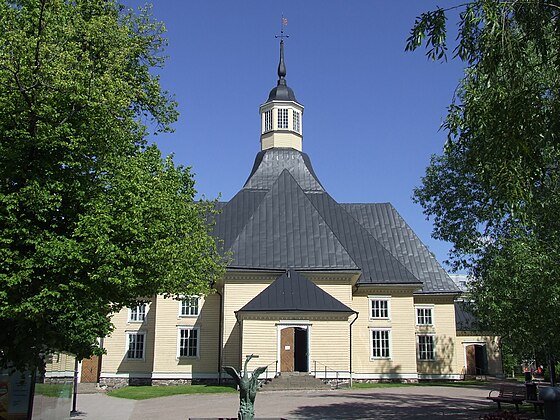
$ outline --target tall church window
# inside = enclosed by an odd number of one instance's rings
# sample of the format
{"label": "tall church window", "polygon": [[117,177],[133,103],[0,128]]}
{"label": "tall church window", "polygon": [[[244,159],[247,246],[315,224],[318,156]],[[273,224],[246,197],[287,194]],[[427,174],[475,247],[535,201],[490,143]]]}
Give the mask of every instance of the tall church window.
{"label": "tall church window", "polygon": [[198,357],[199,351],[198,329],[190,327],[181,327],[178,331],[178,357]]}
{"label": "tall church window", "polygon": [[300,128],[300,114],[299,112],[294,110],[293,113],[293,130],[299,133],[301,129]]}
{"label": "tall church window", "polygon": [[145,345],[145,332],[127,332],[127,344],[128,342],[127,351],[127,359],[144,359]]}
{"label": "tall church window", "polygon": [[435,358],[434,342],[435,340],[433,335],[417,335],[418,355],[418,359],[425,361],[430,360],[434,360]]}
{"label": "tall church window", "polygon": [[278,109],[278,128],[281,129],[287,129],[288,127],[288,109],[286,108],[282,108]]}
{"label": "tall church window", "polygon": [[384,358],[390,358],[390,330],[386,329],[371,329],[371,359]]}
{"label": "tall church window", "polygon": [[269,110],[264,113],[264,131],[262,132],[267,132],[272,130],[272,110]]}

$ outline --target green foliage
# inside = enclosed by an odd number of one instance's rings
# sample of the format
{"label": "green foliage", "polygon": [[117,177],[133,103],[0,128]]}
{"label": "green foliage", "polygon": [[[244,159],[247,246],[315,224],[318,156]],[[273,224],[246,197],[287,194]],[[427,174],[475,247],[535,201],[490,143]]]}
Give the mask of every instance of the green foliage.
{"label": "green foliage", "polygon": [[113,390],[108,392],[108,396],[136,400],[141,400],[175,395],[192,394],[221,393],[236,393],[238,392],[236,388],[232,386],[189,385],[178,385],[176,386],[129,386]]}
{"label": "green foliage", "polygon": [[223,272],[214,241],[209,235],[205,216],[213,211],[213,203],[194,203],[194,180],[188,168],[176,167],[170,157],[163,160],[156,146],[147,146],[148,125],[158,132],[170,130],[170,124],[177,119],[176,105],[151,70],[163,64],[164,26],[152,20],[148,8],[136,14],[111,1],[97,0],[0,0],[0,147],[0,366],[10,360],[18,365],[41,366],[41,354],[53,351],[67,351],[84,358],[98,351],[96,339],[112,332],[111,314],[142,299],[148,300],[157,293],[173,296],[208,292],[209,283]]}
{"label": "green foliage", "polygon": [[454,57],[463,61],[466,67],[444,124],[448,139],[442,154],[433,157],[420,186],[414,192],[415,200],[423,206],[426,215],[434,219],[434,237],[452,242],[451,263],[455,269],[468,269],[477,280],[473,285],[474,310],[484,326],[503,336],[520,355],[542,350],[552,354],[560,347],[560,339],[556,327],[560,312],[560,180],[559,176],[560,146],[560,2],[556,0],[503,1],[477,0],[422,14],[416,21],[407,44],[409,51],[418,48],[426,38],[427,55],[433,59],[445,59],[447,47],[443,15],[451,9],[460,9],[457,44],[454,49]]}

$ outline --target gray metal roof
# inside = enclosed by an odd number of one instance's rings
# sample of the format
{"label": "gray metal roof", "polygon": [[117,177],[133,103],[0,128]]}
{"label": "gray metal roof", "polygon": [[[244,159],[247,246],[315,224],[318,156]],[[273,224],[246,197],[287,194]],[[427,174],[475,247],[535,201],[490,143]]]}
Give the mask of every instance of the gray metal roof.
{"label": "gray metal roof", "polygon": [[476,331],[479,329],[478,325],[478,320],[474,316],[468,309],[467,304],[463,301],[456,301],[454,307],[455,305],[455,311],[456,329],[463,331]]}
{"label": "gray metal roof", "polygon": [[422,242],[410,227],[390,203],[369,203],[365,204],[340,204],[346,210],[417,278],[423,283],[422,292],[428,293],[433,292],[443,293],[441,292],[459,293],[458,288],[427,247]]}
{"label": "gray metal roof", "polygon": [[343,312],[352,313],[354,311],[317,286],[312,282],[299,273],[293,270],[289,270],[278,278],[269,286],[238,311],[240,312],[259,311],[308,311],[331,312]]}
{"label": "gray metal roof", "polygon": [[226,249],[232,252],[234,258],[229,267],[242,268],[283,269],[291,268],[311,269],[355,270],[359,268],[303,191],[288,170],[284,170],[267,192],[242,190],[224,209],[217,221],[216,232],[224,232],[223,240]]}
{"label": "gray metal roof", "polygon": [[288,170],[303,191],[308,192],[314,191],[321,192],[325,191],[314,172],[308,155],[291,148],[275,148],[262,151],[257,154],[251,173],[243,188],[248,189],[268,190],[276,181],[279,176],[284,170]]}
{"label": "gray metal roof", "polygon": [[222,213],[217,216],[213,234],[223,241],[224,250],[233,253],[229,268],[323,270],[361,270],[359,284],[418,284],[424,293],[456,293],[457,289],[451,280],[429,251],[390,204],[339,204],[325,191],[314,172],[308,155],[293,149],[272,148],[258,153],[252,171],[242,190],[229,202],[223,206]]}

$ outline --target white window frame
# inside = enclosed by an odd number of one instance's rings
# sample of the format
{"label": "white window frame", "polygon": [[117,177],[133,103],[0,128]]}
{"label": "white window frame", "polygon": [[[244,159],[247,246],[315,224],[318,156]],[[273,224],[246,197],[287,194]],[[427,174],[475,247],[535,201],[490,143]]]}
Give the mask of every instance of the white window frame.
{"label": "white window frame", "polygon": [[141,323],[145,321],[146,321],[148,309],[148,305],[145,303],[141,304],[140,304],[133,308],[128,308],[128,322],[133,323]]}
{"label": "white window frame", "polygon": [[289,109],[287,108],[278,108],[277,113],[277,123],[278,129],[288,129],[289,127],[289,119],[288,115],[289,113]]}
{"label": "white window frame", "polygon": [[[125,356],[126,360],[130,360],[141,361],[145,360],[146,346],[146,339],[147,335],[145,331],[127,331],[126,335]],[[137,337],[139,336],[143,336],[142,343],[142,347],[141,351],[142,353],[142,357],[129,357],[130,347],[131,342],[129,338],[133,336]],[[138,350],[139,349],[135,349],[135,355]]]}
{"label": "white window frame", "polygon": [[300,132],[301,132],[301,115],[299,111],[294,110],[292,111],[293,117],[293,131]]}
{"label": "white window frame", "polygon": [[273,120],[272,109],[269,110],[264,112],[264,120],[263,133],[265,133],[273,130]]}
{"label": "white window frame", "polygon": [[[198,317],[200,313],[200,296],[187,296],[182,298],[179,302],[179,317]],[[196,306],[189,304],[196,298]],[[193,308],[196,308],[196,313],[190,313],[193,312]],[[182,310],[186,308],[185,312]],[[186,302],[189,305],[185,305]]]}
{"label": "white window frame", "polygon": [[[370,360],[387,360],[391,359],[392,349],[392,345],[391,340],[392,338],[391,329],[387,328],[370,328],[369,340],[370,344]],[[382,354],[385,348],[382,344],[379,348],[379,352],[383,355],[374,355],[374,336],[377,332],[381,334],[386,333],[387,337],[385,338],[380,335],[381,345],[386,339],[387,345],[386,349],[387,355]]]}
{"label": "white window frame", "polygon": [[[417,334],[416,338],[417,346],[417,357],[418,361],[426,362],[435,361],[436,359],[436,341],[435,334]],[[423,359],[422,354],[429,355],[428,348],[421,349],[420,341],[421,337],[431,337],[431,358],[425,357]],[[428,343],[424,343],[424,347],[428,345]]]}
{"label": "white window frame", "polygon": [[[391,301],[390,296],[368,296],[369,303],[368,301],[369,319],[372,320],[391,320]],[[381,308],[381,307],[376,310],[381,311],[385,311],[387,316],[374,316],[373,312],[374,306],[374,302],[379,302],[379,304],[384,303],[386,304],[386,308]]]}
{"label": "white window frame", "polygon": [[[177,328],[177,344],[176,355],[177,359],[184,359],[188,358],[192,359],[195,358],[199,358],[200,352],[200,329],[196,327],[188,326],[181,326]],[[194,330],[196,333],[196,355],[181,355],[181,342],[182,338],[181,335],[183,331],[189,331],[189,336]],[[187,337],[186,340],[190,340]]]}
{"label": "white window frame", "polygon": [[[434,324],[434,316],[435,310],[433,305],[419,305],[415,306],[415,313],[416,325],[421,326],[433,326]],[[427,317],[425,313],[428,309],[430,311],[430,315],[429,316],[431,322],[426,322],[425,320]],[[421,317],[420,312],[424,310],[424,314],[422,316],[423,320],[421,323]]]}

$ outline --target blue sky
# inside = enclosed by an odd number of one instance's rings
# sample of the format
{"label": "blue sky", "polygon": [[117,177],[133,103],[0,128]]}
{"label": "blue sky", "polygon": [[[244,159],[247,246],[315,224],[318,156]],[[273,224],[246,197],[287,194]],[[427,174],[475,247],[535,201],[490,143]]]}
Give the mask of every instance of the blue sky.
{"label": "blue sky", "polygon": [[[391,202],[441,262],[446,258],[449,245],[431,238],[432,225],[411,198],[413,188],[418,185],[432,154],[441,152],[447,134],[439,130],[463,70],[460,62],[435,63],[428,60],[422,51],[404,52],[405,43],[416,16],[438,4],[430,0],[286,0],[282,2],[266,0],[156,0],[153,5],[153,16],[166,24],[169,44],[166,50],[169,59],[160,74],[163,87],[173,93],[179,104],[180,117],[172,134],[160,135],[155,139],[164,154],[174,153],[176,163],[194,168],[198,193],[212,199],[221,195],[221,200],[229,200],[242,186],[248,176],[259,147],[260,123],[258,109],[276,84],[279,49],[275,35],[279,34],[282,13],[288,20],[286,48],[287,82],[305,108],[303,119],[303,149],[310,157],[317,175],[329,193],[339,202]],[[127,0],[125,4],[135,8],[144,2]]]}

